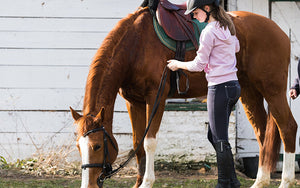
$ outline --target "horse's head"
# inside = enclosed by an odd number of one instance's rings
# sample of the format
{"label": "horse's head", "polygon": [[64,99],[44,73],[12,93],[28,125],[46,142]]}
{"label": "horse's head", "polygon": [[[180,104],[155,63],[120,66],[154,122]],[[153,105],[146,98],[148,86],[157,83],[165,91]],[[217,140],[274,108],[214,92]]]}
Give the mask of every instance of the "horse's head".
{"label": "horse's head", "polygon": [[92,187],[101,187],[101,180],[110,174],[112,170],[111,164],[116,160],[118,153],[118,146],[116,140],[113,135],[111,128],[112,126],[105,122],[104,115],[105,110],[102,108],[99,113],[95,116],[91,114],[81,115],[71,108],[70,108],[77,127],[77,140],[76,144],[81,156],[82,160],[82,181],[81,188]]}

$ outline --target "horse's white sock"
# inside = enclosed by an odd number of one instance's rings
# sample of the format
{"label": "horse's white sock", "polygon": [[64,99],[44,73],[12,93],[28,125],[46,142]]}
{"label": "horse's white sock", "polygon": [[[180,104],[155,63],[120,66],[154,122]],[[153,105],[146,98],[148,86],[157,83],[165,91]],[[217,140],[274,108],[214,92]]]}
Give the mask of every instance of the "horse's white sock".
{"label": "horse's white sock", "polygon": [[155,180],[154,167],[154,157],[157,144],[157,140],[154,138],[144,139],[144,147],[146,154],[146,165],[145,172],[142,185],[141,184],[140,188],[151,188],[153,185]]}
{"label": "horse's white sock", "polygon": [[260,166],[258,169],[258,171],[255,183],[250,187],[253,188],[262,188],[266,185],[269,185],[270,181],[270,173],[268,169],[267,171],[267,168],[263,166]]}
{"label": "horse's white sock", "polygon": [[292,184],[294,183],[295,175],[295,153],[286,153],[285,151],[283,159],[282,180],[281,183],[279,187],[280,188],[287,188]]}

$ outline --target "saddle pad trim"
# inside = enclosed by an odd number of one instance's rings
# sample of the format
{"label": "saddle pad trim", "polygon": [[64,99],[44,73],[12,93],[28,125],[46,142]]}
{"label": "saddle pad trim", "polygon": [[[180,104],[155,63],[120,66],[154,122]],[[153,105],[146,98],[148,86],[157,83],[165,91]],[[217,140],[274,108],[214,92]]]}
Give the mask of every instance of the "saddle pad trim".
{"label": "saddle pad trim", "polygon": [[[171,38],[167,35],[163,29],[159,24],[155,17],[153,17],[153,23],[155,31],[161,42],[167,47],[173,51],[176,51],[176,41]],[[198,20],[194,19],[192,19],[196,38],[198,43],[199,43],[199,39],[201,32],[205,27],[208,24],[206,23],[200,23]],[[196,50],[196,49],[190,40],[186,42],[186,51]]]}

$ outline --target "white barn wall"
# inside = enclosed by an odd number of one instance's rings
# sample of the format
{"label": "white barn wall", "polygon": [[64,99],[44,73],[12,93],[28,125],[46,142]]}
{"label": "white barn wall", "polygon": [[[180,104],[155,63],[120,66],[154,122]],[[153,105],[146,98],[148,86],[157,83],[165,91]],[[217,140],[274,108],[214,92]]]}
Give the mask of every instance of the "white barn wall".
{"label": "white barn wall", "polygon": [[269,17],[269,12],[268,5],[269,1],[267,0],[236,0],[237,2],[237,10],[242,11],[247,11],[262,15],[266,17]]}
{"label": "white barn wall", "polygon": [[[34,153],[57,152],[58,148],[68,148],[73,151],[70,155],[71,160],[79,160],[79,154],[75,146],[75,129],[69,109],[69,105],[77,110],[81,111],[84,94],[84,89],[89,66],[96,51],[107,34],[121,18],[134,11],[141,4],[142,0],[131,0],[127,1],[115,0],[89,0],[25,0],[1,0],[0,15],[0,91],[1,95],[0,104],[0,155],[11,161],[31,157]],[[213,149],[206,138],[207,128],[207,112],[165,112],[158,138],[157,158],[176,160],[182,159],[187,160],[203,160],[208,156],[214,155]],[[124,100],[119,95],[116,101],[113,125],[113,130],[118,141],[121,155],[132,149],[131,126]],[[235,149],[235,135],[234,116],[231,117],[230,138],[231,144]],[[178,3],[182,2],[173,0]]]}
{"label": "white barn wall", "polygon": [[[1,0],[0,15],[0,92],[2,97],[0,101],[0,155],[10,160],[29,157],[34,153],[43,152],[56,147],[67,147],[71,144],[73,151],[73,159],[78,160],[79,155],[75,147],[75,129],[72,125],[73,121],[68,110],[69,106],[81,111],[85,83],[89,66],[94,55],[104,38],[119,20],[136,9],[143,0],[131,0],[127,1],[113,0],[87,0],[25,0]],[[207,126],[207,113],[199,112],[165,112],[158,138],[157,158],[172,159],[177,159],[181,156],[186,155],[185,160],[202,160],[214,153],[212,148],[206,138]],[[276,2],[272,10],[272,17],[285,32],[292,27],[292,54],[299,57],[299,38],[297,34],[300,29],[297,20],[299,12],[299,2],[281,2]],[[115,109],[113,127],[122,153],[132,148],[131,127],[124,100],[118,97]],[[243,10],[261,14],[268,17],[268,0],[229,0],[229,10]],[[244,116],[243,111],[237,111],[237,120],[249,128],[245,130],[239,126],[237,131],[250,133],[250,135],[242,136],[238,141],[239,147],[247,145],[254,151],[257,144],[253,137],[253,130]],[[231,116],[230,141],[235,151],[235,117]],[[291,102],[293,113],[299,123],[299,99]],[[173,0],[173,2],[181,3],[185,0]],[[295,59],[292,64],[293,71],[296,63]],[[297,72],[292,71],[292,79]],[[244,142],[248,137],[252,142]]]}
{"label": "white barn wall", "polygon": [[[1,119],[0,130],[0,155],[11,161],[30,157],[33,153],[46,152],[56,147],[66,147],[70,145],[74,148],[74,159],[80,159],[75,147],[75,128],[69,110],[69,106],[81,111],[86,79],[91,61],[97,49],[107,34],[121,18],[134,11],[142,3],[138,0],[123,1],[117,0],[101,0],[101,4],[98,0],[53,0],[49,1],[31,0],[1,0],[0,13],[0,91],[1,95],[0,104],[0,115]],[[115,110],[116,112],[114,122],[126,122],[124,126],[130,126],[124,100],[118,98]],[[127,130],[120,129],[116,129],[118,139],[123,144],[124,136],[128,137],[127,146],[131,143]]]}

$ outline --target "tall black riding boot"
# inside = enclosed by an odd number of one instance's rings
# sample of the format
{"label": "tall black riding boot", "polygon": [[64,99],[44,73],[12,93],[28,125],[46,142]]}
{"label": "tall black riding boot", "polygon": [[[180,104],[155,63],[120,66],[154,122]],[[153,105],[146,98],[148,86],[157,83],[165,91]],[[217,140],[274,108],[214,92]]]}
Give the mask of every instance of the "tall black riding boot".
{"label": "tall black riding boot", "polygon": [[217,188],[231,188],[231,187],[239,184],[238,180],[237,179],[235,173],[234,167],[232,154],[230,144],[226,141],[219,141],[216,143],[214,143],[214,145],[217,155],[218,178],[218,183],[216,187]]}
{"label": "tall black riding boot", "polygon": [[230,151],[230,152],[232,160],[231,171],[231,175],[230,180],[231,188],[240,188],[241,185],[238,179],[237,178],[235,169],[234,165],[233,156],[231,150]]}

